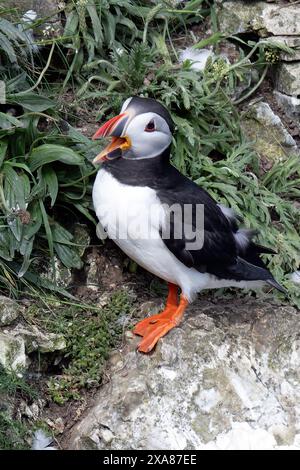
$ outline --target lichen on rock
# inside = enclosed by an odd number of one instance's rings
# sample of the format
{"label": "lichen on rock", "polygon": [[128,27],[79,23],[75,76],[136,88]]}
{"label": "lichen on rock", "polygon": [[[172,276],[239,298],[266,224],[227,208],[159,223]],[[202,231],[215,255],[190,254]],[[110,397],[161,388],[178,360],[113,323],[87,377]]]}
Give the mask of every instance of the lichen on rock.
{"label": "lichen on rock", "polygon": [[8,298],[9,297],[0,296],[0,326],[5,326],[10,324],[15,320],[17,319],[20,314],[21,310],[21,309],[18,303],[12,299]]}
{"label": "lichen on rock", "polygon": [[277,75],[277,89],[281,92],[291,96],[300,97],[300,61],[296,62],[280,64]]}
{"label": "lichen on rock", "polygon": [[239,1],[227,1],[222,3],[219,7],[218,12],[218,16],[220,31],[232,34],[244,33],[252,31],[256,32],[261,36],[265,37],[271,35],[279,36],[288,35],[300,35],[300,10],[298,5],[272,5],[263,1],[248,2],[237,0]]}
{"label": "lichen on rock", "polygon": [[299,150],[295,141],[284,126],[279,116],[275,114],[268,103],[260,101],[260,102],[247,105],[247,110],[243,116],[241,123],[244,133],[251,142],[255,150],[257,151],[261,158],[264,158],[268,161],[272,162],[287,158],[287,156],[299,154]]}
{"label": "lichen on rock", "polygon": [[3,368],[8,372],[13,371],[22,371],[26,365],[25,344],[23,339],[19,337],[13,337],[9,334],[0,332],[0,363]]}

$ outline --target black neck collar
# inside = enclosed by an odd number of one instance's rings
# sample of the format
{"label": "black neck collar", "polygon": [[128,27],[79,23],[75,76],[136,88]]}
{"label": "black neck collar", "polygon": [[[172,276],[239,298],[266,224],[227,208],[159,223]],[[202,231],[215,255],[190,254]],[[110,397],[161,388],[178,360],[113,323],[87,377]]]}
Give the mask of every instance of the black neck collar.
{"label": "black neck collar", "polygon": [[170,163],[170,147],[169,147],[158,156],[146,159],[128,159],[120,158],[104,162],[103,168],[114,176],[121,183],[133,186],[145,186],[156,187],[161,184],[159,183],[167,177],[172,167]]}

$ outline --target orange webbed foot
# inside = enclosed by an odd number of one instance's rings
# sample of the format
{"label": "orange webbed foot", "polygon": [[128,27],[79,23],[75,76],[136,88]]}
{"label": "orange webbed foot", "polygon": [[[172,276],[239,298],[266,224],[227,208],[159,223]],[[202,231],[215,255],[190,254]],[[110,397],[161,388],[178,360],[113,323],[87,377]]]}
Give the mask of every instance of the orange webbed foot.
{"label": "orange webbed foot", "polygon": [[178,306],[167,304],[166,309],[161,313],[148,318],[138,323],[134,329],[134,333],[144,337],[138,345],[138,350],[144,353],[148,353],[152,350],[159,340],[162,337],[179,324],[186,308],[188,304],[187,299],[182,295]]}
{"label": "orange webbed foot", "polygon": [[178,287],[170,282],[168,285],[169,291],[165,309],[160,313],[149,317],[137,323],[134,328],[133,333],[140,336],[145,336],[150,329],[154,325],[161,320],[169,316],[177,310],[178,304]]}
{"label": "orange webbed foot", "polygon": [[162,312],[144,319],[136,324],[133,330],[133,333],[140,336],[144,336],[156,325],[165,319],[167,319],[169,314],[170,315],[175,312],[177,307],[173,307],[175,308],[167,308]]}

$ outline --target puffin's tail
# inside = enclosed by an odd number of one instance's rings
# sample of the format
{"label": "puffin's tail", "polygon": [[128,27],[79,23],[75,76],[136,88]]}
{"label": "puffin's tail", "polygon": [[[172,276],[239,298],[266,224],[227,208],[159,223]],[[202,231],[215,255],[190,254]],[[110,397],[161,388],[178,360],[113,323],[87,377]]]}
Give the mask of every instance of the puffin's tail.
{"label": "puffin's tail", "polygon": [[264,254],[278,254],[272,249],[264,246],[253,242],[250,242],[245,253],[243,257],[247,262],[257,267],[262,268],[267,272],[270,277],[266,279],[266,283],[275,288],[286,295],[287,295],[287,290],[277,282],[269,271],[265,264],[259,255]]}
{"label": "puffin's tail", "polygon": [[277,282],[274,278],[270,272],[265,266],[263,262],[257,254],[257,262],[254,264],[245,259],[238,257],[237,264],[233,265],[228,268],[228,274],[231,274],[234,279],[242,281],[263,281],[285,294],[287,294],[286,289]]}
{"label": "puffin's tail", "polygon": [[270,286],[274,287],[279,291],[286,295],[288,294],[288,291],[282,286],[273,278],[274,279],[270,279],[266,281]]}

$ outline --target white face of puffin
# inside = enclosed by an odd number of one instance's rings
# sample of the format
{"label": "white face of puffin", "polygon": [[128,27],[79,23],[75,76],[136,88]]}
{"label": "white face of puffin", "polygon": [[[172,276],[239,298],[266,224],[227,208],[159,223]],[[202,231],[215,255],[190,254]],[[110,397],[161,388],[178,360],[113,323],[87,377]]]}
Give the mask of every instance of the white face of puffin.
{"label": "white face of puffin", "polygon": [[130,120],[125,128],[122,135],[130,139],[131,146],[123,152],[123,158],[130,158],[141,159],[152,158],[160,154],[171,144],[172,136],[168,125],[164,119],[159,115],[152,112],[140,114]]}
{"label": "white face of puffin", "polygon": [[[94,164],[104,160],[110,160],[121,156],[125,159],[146,159],[153,158],[162,154],[164,150],[170,146],[172,139],[172,133],[167,121],[163,116],[153,111],[142,113],[143,107],[143,102],[136,100],[145,100],[145,111],[150,100],[147,103],[147,99],[134,97],[130,97],[124,102],[119,115],[106,122],[96,133],[93,138],[94,139],[101,137],[111,137],[111,142],[94,160]],[[153,108],[153,101],[152,99],[149,106]],[[139,108],[137,112],[136,104]],[[122,152],[120,156],[120,149]]]}

